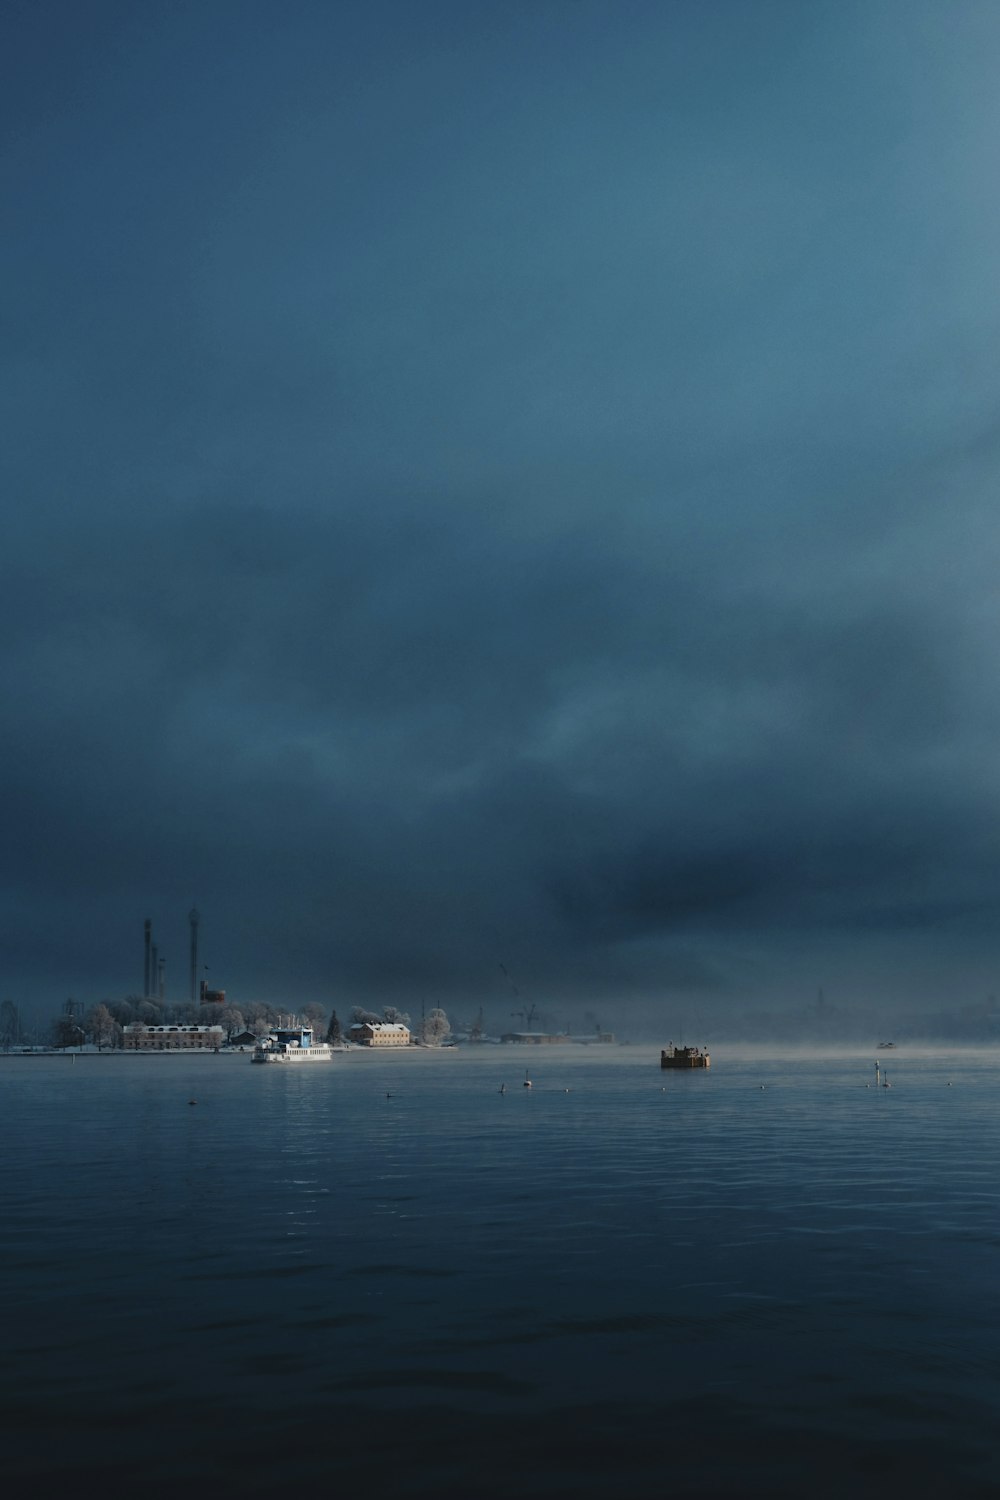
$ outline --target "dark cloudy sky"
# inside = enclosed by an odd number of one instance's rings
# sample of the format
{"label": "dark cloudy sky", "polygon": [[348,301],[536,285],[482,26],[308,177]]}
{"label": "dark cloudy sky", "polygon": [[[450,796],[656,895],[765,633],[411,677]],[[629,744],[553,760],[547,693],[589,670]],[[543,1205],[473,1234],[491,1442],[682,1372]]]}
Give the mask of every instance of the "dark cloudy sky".
{"label": "dark cloudy sky", "polygon": [[0,631],[2,995],[42,1009],[140,987],[143,918],[153,918],[174,999],[187,992],[186,910],[198,901],[205,961],[233,998],[389,999],[508,1011],[499,962],[553,1019],[645,1002],[729,1008],[833,1000],[862,1004],[967,1003],[1000,986],[1000,512],[1000,192],[1000,9],[986,0],[482,1],[8,0],[2,25],[4,418]]}

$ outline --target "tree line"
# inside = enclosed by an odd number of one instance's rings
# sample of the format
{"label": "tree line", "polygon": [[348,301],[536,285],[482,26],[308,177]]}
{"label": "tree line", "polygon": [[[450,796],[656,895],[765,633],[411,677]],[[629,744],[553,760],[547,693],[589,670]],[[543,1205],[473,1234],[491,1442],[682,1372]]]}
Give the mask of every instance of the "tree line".
{"label": "tree line", "polygon": [[[240,1007],[230,1004],[210,1007],[187,1003],[170,1004],[153,998],[132,995],[120,1000],[106,1000],[87,1009],[70,999],[48,1027],[48,1042],[55,1047],[66,1048],[91,1043],[101,1050],[124,1046],[124,1026],[134,1022],[150,1025],[221,1025],[228,1041],[247,1030],[257,1036],[266,1035],[284,1013],[266,1002],[252,1002]],[[327,1008],[315,1002],[306,1002],[300,1013],[305,1023],[321,1029],[326,1024]]]}
{"label": "tree line", "polygon": [[[286,1013],[265,1002],[251,1002],[239,1007],[232,1004],[207,1007],[187,1003],[171,1004],[149,997],[131,995],[119,1000],[105,1000],[87,1008],[70,997],[48,1026],[43,1040],[60,1050],[92,1044],[103,1050],[124,1047],[124,1027],[134,1021],[147,1025],[221,1025],[228,1041],[245,1032],[264,1037]],[[318,1002],[306,1002],[298,1013],[303,1021],[333,1045],[344,1042],[344,1030],[334,1008],[330,1013]],[[16,1005],[7,999],[0,1003],[0,1050],[9,1050],[29,1040]],[[440,1045],[450,1034],[451,1028],[445,1012],[437,1006],[422,1016],[415,1029],[415,1037],[425,1045]],[[410,1016],[392,1005],[379,1012],[355,1005],[350,1012],[351,1025],[368,1022],[410,1024]]]}

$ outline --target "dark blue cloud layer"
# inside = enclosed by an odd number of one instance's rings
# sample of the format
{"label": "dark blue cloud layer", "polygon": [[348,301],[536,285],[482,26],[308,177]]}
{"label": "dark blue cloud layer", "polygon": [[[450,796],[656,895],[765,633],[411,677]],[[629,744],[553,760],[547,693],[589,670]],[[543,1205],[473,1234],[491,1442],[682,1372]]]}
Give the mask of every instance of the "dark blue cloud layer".
{"label": "dark blue cloud layer", "polygon": [[760,993],[787,999],[831,974],[845,991],[973,994],[991,981],[995,878],[996,371],[993,281],[1000,230],[993,199],[998,20],[981,6],[720,4],[375,6],[16,6],[9,10],[2,171],[15,229],[5,245],[6,542],[0,568],[5,991],[41,1001],[65,989],[117,994],[138,983],[141,920],[155,915],[179,982],[187,907],[197,897],[214,966],[243,995],[488,997],[504,956],[558,1005],[680,992],[735,1006]]}

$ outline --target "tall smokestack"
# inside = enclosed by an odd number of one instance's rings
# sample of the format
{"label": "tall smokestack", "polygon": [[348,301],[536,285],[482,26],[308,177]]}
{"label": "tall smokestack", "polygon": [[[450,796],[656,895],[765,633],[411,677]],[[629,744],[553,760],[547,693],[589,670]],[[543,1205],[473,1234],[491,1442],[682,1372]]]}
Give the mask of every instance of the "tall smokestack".
{"label": "tall smokestack", "polygon": [[158,963],[158,994],[161,1001],[165,1000],[166,991],[165,984],[165,958],[159,958]]}
{"label": "tall smokestack", "polygon": [[154,942],[151,946],[150,975],[150,981],[148,994],[150,998],[156,997],[158,982],[158,945]]}
{"label": "tall smokestack", "polygon": [[144,998],[148,998],[150,994],[151,976],[151,919],[146,919],[144,925],[144,981],[143,994]]}
{"label": "tall smokestack", "polygon": [[190,1000],[193,1005],[197,1002],[198,950],[198,935],[199,913],[193,906],[189,914],[190,930]]}

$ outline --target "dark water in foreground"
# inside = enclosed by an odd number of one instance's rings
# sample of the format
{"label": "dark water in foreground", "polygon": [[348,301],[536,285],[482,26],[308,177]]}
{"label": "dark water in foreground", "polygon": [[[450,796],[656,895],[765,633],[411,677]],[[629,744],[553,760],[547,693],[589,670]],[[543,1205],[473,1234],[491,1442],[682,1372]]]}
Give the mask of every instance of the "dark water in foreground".
{"label": "dark water in foreground", "polygon": [[3,1283],[0,1426],[3,1493],[221,1497],[277,1495],[527,1497],[997,1495],[1000,1481],[1000,1055],[888,1055],[891,1090],[872,1088],[874,1054],[774,1061],[714,1053],[710,1074],[660,1074],[654,1048],[486,1049],[343,1055],[328,1066],[253,1068],[245,1057],[0,1058]]}

